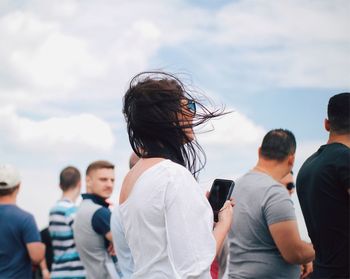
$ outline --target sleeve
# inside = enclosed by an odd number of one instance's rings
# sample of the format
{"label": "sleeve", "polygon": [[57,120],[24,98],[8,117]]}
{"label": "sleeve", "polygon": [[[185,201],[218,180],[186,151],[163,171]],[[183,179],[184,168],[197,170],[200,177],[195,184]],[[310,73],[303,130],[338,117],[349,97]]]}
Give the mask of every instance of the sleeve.
{"label": "sleeve", "polygon": [[114,245],[118,260],[118,264],[125,278],[130,278],[133,273],[134,268],[134,264],[132,255],[129,247],[126,240],[124,231],[123,227],[121,223],[119,212],[119,208],[120,207],[116,206],[113,211],[111,218],[111,229],[113,241],[113,245]]}
{"label": "sleeve", "polygon": [[210,273],[210,267],[215,257],[216,243],[213,234],[213,215],[209,204],[199,186],[190,173],[186,170],[189,173],[178,173],[170,178],[165,196],[165,214],[166,230],[168,245],[168,254],[174,270],[180,278],[197,278],[208,277]]}
{"label": "sleeve", "polygon": [[25,219],[22,224],[22,232],[23,242],[26,244],[36,242],[41,242],[40,232],[39,231],[34,218],[32,215],[28,214],[28,215]]}
{"label": "sleeve", "polygon": [[274,185],[269,188],[264,199],[263,206],[263,213],[266,219],[268,225],[271,225],[275,223],[292,220],[296,220],[295,211],[293,203],[285,188],[280,185]]}
{"label": "sleeve", "polygon": [[110,232],[110,222],[111,214],[110,210],[104,207],[99,208],[94,214],[92,218],[92,226],[95,232],[101,235],[105,235],[106,233]]}
{"label": "sleeve", "polygon": [[338,157],[338,163],[339,167],[338,168],[337,175],[340,181],[340,185],[344,186],[344,187],[347,192],[350,188],[350,150],[345,150],[347,151],[342,154],[343,155]]}

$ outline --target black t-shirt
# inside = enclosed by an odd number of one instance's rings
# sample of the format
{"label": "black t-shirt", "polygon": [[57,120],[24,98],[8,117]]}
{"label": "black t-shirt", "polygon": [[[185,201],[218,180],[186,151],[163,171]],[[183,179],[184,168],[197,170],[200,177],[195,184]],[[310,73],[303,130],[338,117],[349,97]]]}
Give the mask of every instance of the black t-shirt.
{"label": "black t-shirt", "polygon": [[312,278],[349,278],[349,208],[349,195],[348,191],[350,187],[350,148],[340,143],[332,143],[320,147],[319,150],[306,160],[300,170],[297,179],[297,193],[305,220],[309,235],[316,251],[316,257],[314,263],[314,270]]}

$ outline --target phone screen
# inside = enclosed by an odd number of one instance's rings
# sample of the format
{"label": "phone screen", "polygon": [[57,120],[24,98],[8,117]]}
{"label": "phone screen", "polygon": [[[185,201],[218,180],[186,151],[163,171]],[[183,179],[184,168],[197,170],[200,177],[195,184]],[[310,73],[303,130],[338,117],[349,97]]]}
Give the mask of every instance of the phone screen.
{"label": "phone screen", "polygon": [[217,222],[218,220],[218,214],[220,210],[223,206],[226,200],[229,200],[234,186],[234,181],[230,180],[220,179],[215,179],[211,188],[208,200],[213,210],[214,214],[214,221]]}

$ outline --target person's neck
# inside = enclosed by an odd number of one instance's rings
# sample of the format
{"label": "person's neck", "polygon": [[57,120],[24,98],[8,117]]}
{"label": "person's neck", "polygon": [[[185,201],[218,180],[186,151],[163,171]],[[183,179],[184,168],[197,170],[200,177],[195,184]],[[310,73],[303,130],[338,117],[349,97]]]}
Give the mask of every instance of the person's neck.
{"label": "person's neck", "polygon": [[329,138],[327,144],[336,143],[340,143],[345,145],[350,148],[350,134],[336,134],[331,132],[329,136]]}
{"label": "person's neck", "polygon": [[285,176],[288,171],[286,171],[286,167],[282,164],[276,161],[272,160],[265,160],[259,159],[258,163],[257,164],[253,169],[255,171],[259,172],[264,173],[272,177],[274,180],[279,181]]}
{"label": "person's neck", "polygon": [[9,195],[7,196],[0,196],[0,204],[16,204],[16,200],[17,196],[15,195]]}
{"label": "person's neck", "polygon": [[78,192],[74,190],[70,190],[72,191],[67,191],[63,193],[62,198],[67,199],[73,203],[74,203],[79,195],[79,192]]}

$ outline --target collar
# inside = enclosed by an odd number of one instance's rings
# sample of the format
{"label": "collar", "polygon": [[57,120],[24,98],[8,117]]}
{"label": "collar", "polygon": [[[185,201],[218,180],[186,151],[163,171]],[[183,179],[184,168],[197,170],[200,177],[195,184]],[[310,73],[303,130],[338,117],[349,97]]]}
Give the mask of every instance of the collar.
{"label": "collar", "polygon": [[101,197],[94,194],[90,194],[86,193],[87,194],[82,194],[82,196],[83,200],[88,199],[92,200],[95,203],[108,208],[109,206],[109,205],[105,200],[105,199]]}

